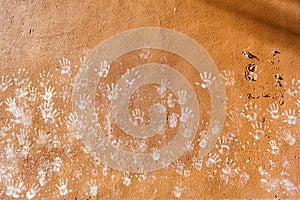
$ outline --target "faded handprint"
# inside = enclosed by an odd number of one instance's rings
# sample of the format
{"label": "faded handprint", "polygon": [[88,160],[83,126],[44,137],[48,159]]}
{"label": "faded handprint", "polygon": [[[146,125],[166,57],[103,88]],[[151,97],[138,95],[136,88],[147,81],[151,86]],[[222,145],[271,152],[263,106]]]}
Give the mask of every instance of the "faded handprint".
{"label": "faded handprint", "polygon": [[246,118],[247,119],[249,120],[247,121],[253,121],[257,120],[258,113],[257,115],[257,113],[262,109],[258,108],[257,104],[250,102],[250,103],[245,104],[245,110],[242,110],[241,116]]}
{"label": "faded handprint", "polygon": [[297,81],[294,79],[293,78],[290,86],[290,87],[286,89],[288,90],[286,90],[289,95],[291,96],[295,96],[297,95],[299,90],[300,90],[300,80],[297,80]]}
{"label": "faded handprint", "polygon": [[279,139],[284,140],[287,144],[291,146],[295,144],[296,140],[292,135],[290,130],[288,129],[283,130],[281,129],[280,131],[276,131],[276,137]]}
{"label": "faded handprint", "polygon": [[176,128],[178,120],[179,115],[175,113],[171,113],[173,114],[170,114],[169,119],[169,124],[170,128]]}
{"label": "faded handprint", "polygon": [[167,104],[169,108],[173,108],[175,105],[175,101],[172,93],[169,93],[167,99]]}
{"label": "faded handprint", "polygon": [[185,96],[187,96],[187,92],[185,91],[178,91],[178,102],[180,105],[184,105],[187,101],[187,97]]}
{"label": "faded handprint", "polygon": [[235,74],[233,70],[223,70],[223,72],[222,76],[225,82],[225,86],[233,86],[235,83]]}
{"label": "faded handprint", "polygon": [[13,84],[12,81],[11,77],[10,79],[7,75],[3,76],[1,78],[0,88],[0,91],[4,92],[5,91]]}
{"label": "faded handprint", "polygon": [[107,61],[101,61],[99,65],[99,69],[96,69],[95,67],[95,72],[97,73],[99,77],[106,77],[108,75],[110,68],[110,66]]}
{"label": "faded handprint", "polygon": [[29,145],[31,145],[31,141],[30,140],[26,140],[21,151],[21,154],[25,157],[27,157],[29,153],[29,151],[32,146]]}
{"label": "faded handprint", "polygon": [[181,115],[180,120],[182,123],[186,123],[190,117],[193,117],[192,110],[189,108],[187,107],[183,108],[182,106],[181,111]]}
{"label": "faded handprint", "polygon": [[81,95],[80,94],[80,98],[79,105],[78,106],[80,110],[84,110],[88,107],[86,106],[92,102],[90,99],[90,96],[85,94]]}
{"label": "faded handprint", "polygon": [[107,83],[106,88],[107,86],[106,93],[106,97],[109,99],[107,100],[113,101],[111,100],[116,100],[116,99],[118,95],[119,90],[118,88],[118,84],[114,85],[116,84],[112,83],[113,84],[109,85]]}
{"label": "faded handprint", "polygon": [[261,123],[256,122],[254,123],[252,123],[252,127],[254,131],[249,131],[249,134],[253,136],[256,140],[260,140],[265,134],[267,128],[269,128],[265,125],[264,125],[260,122]]}
{"label": "faded handprint", "polygon": [[87,182],[87,186],[88,185],[90,189],[89,194],[92,196],[97,196],[98,191],[98,187],[95,179],[91,179],[91,180]]}
{"label": "faded handprint", "polygon": [[59,193],[62,197],[63,196],[68,194],[69,192],[69,190],[67,188],[68,179],[67,177],[65,182],[63,178],[59,180],[59,184],[56,184],[57,189],[58,187]]}
{"label": "faded handprint", "polygon": [[155,86],[157,90],[158,93],[162,96],[164,96],[165,91],[167,90],[170,84],[170,83],[167,79],[163,79],[162,78],[161,83],[159,87],[157,86]]}

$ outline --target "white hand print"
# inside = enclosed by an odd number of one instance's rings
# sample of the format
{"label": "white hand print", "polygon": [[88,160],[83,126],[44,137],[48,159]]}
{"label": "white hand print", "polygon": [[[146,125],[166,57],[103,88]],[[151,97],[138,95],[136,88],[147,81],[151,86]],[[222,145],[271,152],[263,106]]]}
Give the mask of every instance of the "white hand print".
{"label": "white hand print", "polygon": [[85,110],[89,103],[90,104],[92,101],[88,98],[90,98],[90,96],[85,94],[81,95],[80,96],[80,100],[79,105],[78,105],[80,110]]}
{"label": "white hand print", "polygon": [[12,79],[10,78],[6,75],[1,77],[0,90],[3,92],[7,90],[13,83],[12,84]]}
{"label": "white hand print", "polygon": [[82,138],[83,134],[81,130],[79,129],[83,128],[83,125],[81,120],[79,120],[77,113],[70,113],[70,114],[67,119],[67,127],[69,131],[73,134],[75,134],[76,139],[78,140]]}
{"label": "white hand print", "polygon": [[15,98],[12,98],[10,97],[6,99],[5,102],[6,103],[8,107],[7,110],[11,112],[13,112],[13,110],[17,107],[16,104]]}
{"label": "white hand print", "polygon": [[49,132],[47,133],[44,131],[39,129],[37,132],[38,133],[38,137],[36,138],[34,138],[34,139],[38,145],[43,145],[47,143],[48,141],[49,136],[50,136]]}
{"label": "white hand print", "polygon": [[270,152],[275,155],[279,153],[280,151],[279,147],[277,145],[275,140],[271,140],[270,142],[269,140],[269,143],[271,147],[271,149],[267,149],[268,152]]}
{"label": "white hand print", "polygon": [[290,130],[289,129],[285,129],[285,130],[276,131],[276,136],[279,140],[280,139],[284,140],[287,144],[291,146],[295,144],[296,140],[292,135]]}
{"label": "white hand print", "polygon": [[54,160],[53,164],[52,162],[53,167],[53,171],[56,172],[60,172],[60,169],[62,165],[62,159],[60,157],[56,157]]}
{"label": "white hand print", "polygon": [[39,108],[41,110],[42,116],[43,118],[45,123],[49,123],[47,122],[54,123],[55,121],[55,116],[56,118],[59,114],[60,113],[56,110],[58,109],[53,109],[54,103],[52,102],[42,102],[44,103],[40,105]]}
{"label": "white hand print", "polygon": [[257,104],[250,102],[250,103],[245,104],[245,110],[242,110],[241,116],[246,118],[247,119],[249,120],[247,121],[255,121],[257,118],[258,114],[257,113],[262,109],[258,108]]}
{"label": "white hand print", "polygon": [[285,121],[284,119],[283,122],[285,122],[291,125],[296,125],[297,121],[297,119],[296,110],[292,109],[288,109],[290,110],[285,110],[285,113],[283,115],[287,116],[286,117]]}
{"label": "white hand print", "polygon": [[222,76],[225,81],[225,86],[233,86],[235,83],[235,74],[233,70],[223,70],[223,72]]}
{"label": "white hand print", "polygon": [[107,61],[101,61],[99,65],[99,69],[96,69],[95,67],[95,72],[97,73],[99,77],[106,77],[108,75],[110,68],[110,66]]}
{"label": "white hand print", "polygon": [[180,105],[184,105],[187,101],[187,97],[185,96],[187,96],[187,92],[185,91],[178,91],[177,95],[178,93],[178,102]]}
{"label": "white hand print", "polygon": [[41,95],[45,101],[51,101],[52,97],[57,93],[54,91],[54,87],[49,86],[47,89],[45,86],[45,94],[43,95]]}
{"label": "white hand print", "polygon": [[25,157],[27,157],[29,153],[29,151],[32,146],[29,145],[31,145],[31,141],[30,140],[26,140],[22,149],[21,154]]}
{"label": "white hand print", "polygon": [[71,63],[69,62],[71,61],[65,58],[61,58],[63,59],[59,60],[60,65],[62,69],[61,70],[61,74],[70,74],[70,69],[71,69],[70,65]]}
{"label": "white hand print", "polygon": [[201,171],[203,162],[203,158],[198,158],[195,156],[193,156],[192,159],[192,164],[195,169],[199,171]]}
{"label": "white hand print", "polygon": [[221,160],[219,157],[220,156],[215,153],[214,154],[210,153],[209,153],[209,157],[207,161],[206,162],[206,166],[211,168],[212,167],[217,163],[222,161]]}
{"label": "white hand print", "polygon": [[42,170],[39,170],[38,173],[38,175],[40,186],[44,186],[46,183],[46,172]]}
{"label": "white hand print", "polygon": [[297,80],[297,81],[294,79],[292,79],[291,86],[286,90],[289,95],[291,96],[295,96],[297,95],[299,90],[300,90],[300,80]]}
{"label": "white hand print", "polygon": [[170,114],[169,119],[169,127],[172,128],[176,128],[178,120],[179,115],[175,113],[171,113],[173,114]]}
{"label": "white hand print", "polygon": [[171,93],[168,94],[167,103],[168,107],[173,108],[175,105],[175,101],[173,97],[173,94]]}
{"label": "white hand print", "polygon": [[18,182],[15,184],[14,185],[14,181],[10,179],[8,182],[6,190],[6,193],[4,193],[8,196],[10,196],[14,198],[20,198],[20,193],[24,190],[25,190],[24,182],[22,181]]}
{"label": "white hand print", "polygon": [[118,95],[119,90],[118,88],[118,84],[114,85],[116,84],[112,83],[111,86],[107,84],[106,87],[107,87],[106,92],[106,97],[110,100],[116,100],[116,99]]}
{"label": "white hand print", "polygon": [[193,117],[192,110],[187,107],[183,108],[182,106],[181,109],[181,115],[180,120],[182,123],[186,123],[190,117]]}
{"label": "white hand print", "polygon": [[59,184],[56,184],[57,189],[58,187],[59,193],[62,197],[63,196],[68,194],[69,192],[69,190],[67,188],[68,179],[67,177],[65,183],[63,178],[59,180]]}
{"label": "white hand print", "polygon": [[162,78],[161,83],[159,87],[155,86],[157,90],[158,93],[162,96],[164,96],[165,91],[167,90],[170,84],[170,83],[167,79],[163,79]]}
{"label": "white hand print", "polygon": [[28,200],[29,198],[29,200],[35,197],[37,192],[40,190],[38,185],[37,184],[33,184],[31,188],[26,192],[26,196]]}
{"label": "white hand print", "polygon": [[8,143],[6,147],[4,149],[6,153],[6,159],[9,160],[13,160],[15,156],[14,151],[14,144]]}
{"label": "white hand print", "polygon": [[97,196],[98,191],[98,187],[95,179],[91,179],[91,180],[87,182],[87,184],[90,188],[89,194],[92,196]]}
{"label": "white hand print", "polygon": [[20,128],[20,134],[17,134],[18,141],[20,145],[24,145],[27,137],[28,136],[27,133],[27,129]]}
{"label": "white hand print", "polygon": [[140,112],[142,111],[138,108],[136,110],[135,108],[132,112],[132,114],[134,118],[134,123],[136,126],[143,123],[144,121],[144,114],[145,116],[144,112]]}
{"label": "white hand print", "polygon": [[279,113],[278,104],[276,103],[274,103],[270,105],[268,109],[267,107],[267,111],[272,115],[270,116],[274,119],[278,119],[279,117]]}
{"label": "white hand print", "polygon": [[51,81],[53,77],[53,73],[52,75],[49,71],[45,72],[47,71],[42,71],[42,73],[39,73],[40,79],[37,80],[41,87],[47,87],[50,82],[50,79]]}
{"label": "white hand print", "polygon": [[128,187],[131,183],[131,179],[129,173],[130,172],[125,172],[123,178],[122,176],[122,181],[124,185]]}
{"label": "white hand print", "polygon": [[268,127],[265,125],[264,125],[260,122],[261,123],[256,122],[254,123],[252,123],[252,127],[254,131],[249,131],[249,134],[253,136],[256,140],[260,140],[262,136],[263,137],[265,134],[265,132]]}
{"label": "white hand print", "polygon": [[212,80],[213,82],[216,78],[217,77],[212,77],[212,73],[210,71],[209,73],[205,71],[203,72],[205,73],[201,73],[199,74],[201,79],[202,79],[204,83],[201,84],[202,89],[203,88],[207,88],[210,84],[211,86]]}

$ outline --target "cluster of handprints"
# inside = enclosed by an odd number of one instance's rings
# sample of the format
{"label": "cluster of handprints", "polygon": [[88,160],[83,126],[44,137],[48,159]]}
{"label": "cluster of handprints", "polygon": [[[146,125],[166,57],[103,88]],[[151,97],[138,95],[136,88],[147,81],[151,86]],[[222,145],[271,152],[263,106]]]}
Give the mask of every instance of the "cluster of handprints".
{"label": "cluster of handprints", "polygon": [[[56,70],[40,72],[37,80],[35,75],[31,75],[23,68],[14,73],[1,76],[0,84],[1,100],[0,98],[1,114],[0,144],[1,148],[0,159],[0,191],[4,196],[31,199],[40,195],[39,193],[46,192],[60,196],[66,195],[76,190],[69,183],[73,181],[85,182],[81,192],[83,195],[97,196],[100,185],[111,189],[113,193],[118,194],[117,181],[128,187],[132,185],[132,179],[136,178],[139,182],[143,182],[146,178],[156,181],[161,178],[150,174],[133,176],[128,171],[121,175],[102,165],[100,160],[94,159],[92,167],[86,169],[74,155],[80,145],[83,153],[85,150],[79,142],[83,133],[78,131],[81,124],[76,113],[72,113],[72,96],[73,80],[77,70],[77,66],[71,67],[71,62],[64,58],[59,61],[61,67]],[[297,145],[298,132],[297,127],[300,103],[299,95],[300,85],[300,80],[293,79],[289,82],[285,82],[286,94],[290,96],[288,104],[291,107],[285,109],[276,102],[271,103],[267,108],[263,108],[257,103],[251,101],[242,106],[227,110],[227,116],[226,125],[214,149],[204,158],[200,158],[195,150],[195,144],[202,148],[206,147],[207,141],[205,130],[199,132],[199,136],[194,143],[186,144],[187,153],[192,155],[191,163],[187,163],[185,159],[178,159],[168,168],[173,170],[178,174],[188,178],[193,173],[206,169],[208,180],[219,183],[220,187],[226,186],[243,187],[252,179],[248,172],[254,169],[260,176],[260,186],[270,192],[292,196],[299,194],[300,185],[296,186],[295,178],[289,176],[288,170],[294,168],[280,150],[281,146],[286,149]],[[269,153],[271,158],[280,155],[282,162],[275,162],[270,159],[264,164],[270,168],[265,170],[263,166],[249,165],[253,161],[237,159],[236,156],[254,148],[259,153]],[[222,73],[226,89],[234,89],[236,81],[234,70],[223,70]],[[216,79],[208,72],[198,74],[203,83],[195,83],[204,89]],[[116,94],[116,85],[112,84],[107,86],[104,95],[111,101]],[[172,194],[179,198],[186,192],[186,188],[175,185]],[[184,118],[175,115],[169,116],[171,129]],[[134,110],[133,115],[137,124],[143,122],[143,113],[139,110]],[[109,69],[108,63],[100,63],[101,70],[95,72],[106,76]],[[168,80],[162,80],[158,92],[163,93],[168,84]],[[81,96],[81,107],[89,103],[90,96]],[[68,168],[71,164],[73,171],[67,176],[63,176],[62,169]],[[179,95],[178,103],[183,103],[187,94],[183,90]],[[105,179],[110,175],[109,182],[116,182],[107,187]],[[228,104],[235,102],[235,97],[228,96]],[[84,179],[86,173],[92,176],[88,180]],[[184,117],[189,117],[189,110],[181,110],[188,115]],[[169,97],[168,104],[172,105],[172,97]],[[102,169],[102,173],[99,175],[98,169]],[[128,80],[128,84],[135,83]],[[240,136],[246,132],[247,136]]]}

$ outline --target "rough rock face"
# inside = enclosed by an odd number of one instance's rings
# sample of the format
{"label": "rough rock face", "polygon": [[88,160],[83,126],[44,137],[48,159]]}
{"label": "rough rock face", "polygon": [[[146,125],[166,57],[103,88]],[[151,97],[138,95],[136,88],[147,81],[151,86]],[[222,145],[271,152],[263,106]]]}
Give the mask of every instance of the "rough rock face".
{"label": "rough rock face", "polygon": [[[0,150],[0,198],[7,199],[173,199],[273,198],[278,199],[286,198],[297,199],[300,195],[299,167],[300,135],[300,67],[299,53],[300,47],[300,3],[296,1],[221,1],[217,0],[203,1],[84,1],[17,1],[0,1]],[[198,58],[192,56],[188,59],[181,55],[197,55],[192,44],[188,45],[182,39],[172,41],[161,31],[162,40],[157,44],[181,48],[177,53],[151,48],[157,39],[153,33],[141,41],[140,49],[136,49],[112,59],[115,52],[139,42],[138,35],[130,41],[122,40],[119,48],[113,48],[106,52],[95,52],[97,45],[123,31],[136,29],[142,27],[160,27],[182,33],[201,45],[211,57],[211,63],[206,60],[207,56],[201,57],[203,65],[194,66],[190,61]],[[218,88],[224,88],[226,96],[226,111],[214,108],[223,104]],[[118,166],[136,166],[141,165],[140,174]],[[164,153],[159,150],[177,140],[176,145]],[[148,172],[149,163],[162,167],[155,171]],[[119,149],[132,153],[129,157],[120,153]],[[225,117],[223,126],[220,117],[223,113]],[[109,145],[113,153],[106,154]],[[176,157],[178,152],[184,152],[180,157]],[[150,157],[138,157],[145,153]]]}

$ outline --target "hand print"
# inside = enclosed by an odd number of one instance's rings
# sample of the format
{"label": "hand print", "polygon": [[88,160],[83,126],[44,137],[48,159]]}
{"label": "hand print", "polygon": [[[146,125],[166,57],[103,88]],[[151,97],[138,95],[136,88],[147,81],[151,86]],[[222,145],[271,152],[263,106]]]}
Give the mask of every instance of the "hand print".
{"label": "hand print", "polygon": [[6,159],[9,160],[13,160],[15,156],[14,151],[14,144],[8,143],[6,147],[4,149],[6,153]]}
{"label": "hand print", "polygon": [[97,73],[99,77],[106,77],[108,75],[110,68],[110,66],[107,61],[101,61],[99,65],[99,69],[96,69],[95,67],[95,72]]}
{"label": "hand print", "polygon": [[270,105],[268,109],[267,107],[267,111],[272,115],[270,116],[274,119],[278,119],[279,117],[279,113],[278,104],[276,103],[274,103]]}
{"label": "hand print", "polygon": [[222,159],[220,159],[218,154],[214,153],[215,154],[209,153],[209,157],[207,161],[206,162],[206,166],[211,168],[212,167],[217,163],[222,161],[220,160]]}
{"label": "hand print", "polygon": [[187,96],[187,92],[185,91],[178,91],[177,95],[178,93],[178,102],[180,105],[184,105],[187,101],[187,97],[185,96]]}
{"label": "hand print", "polygon": [[171,113],[173,114],[170,114],[169,119],[169,127],[172,128],[176,128],[178,120],[179,115],[175,113]]}
{"label": "hand print", "polygon": [[233,70],[223,70],[223,74],[222,76],[225,82],[225,84],[224,82],[225,86],[233,86],[235,83],[235,74]]}
{"label": "hand print", "polygon": [[161,83],[159,87],[157,86],[155,86],[157,90],[158,94],[159,93],[163,98],[164,94],[168,88],[170,84],[170,83],[167,79],[163,79],[162,78]]}
{"label": "hand print", "polygon": [[0,88],[0,91],[4,92],[5,91],[13,84],[12,81],[11,77],[10,79],[7,75],[3,76],[1,78]]}
{"label": "hand print", "polygon": [[269,143],[271,147],[271,149],[267,149],[268,152],[270,152],[275,155],[279,153],[280,151],[279,147],[277,145],[275,140],[271,140],[270,142],[269,140]]}
{"label": "hand print", "polygon": [[136,126],[140,124],[143,124],[144,120],[144,115],[145,115],[143,111],[142,113],[140,109],[134,109],[132,112],[132,114],[134,118],[134,123]]}
{"label": "hand print", "polygon": [[203,72],[205,73],[201,73],[199,74],[201,79],[202,79],[204,83],[201,84],[202,89],[203,88],[206,88],[213,83],[211,82],[213,81],[217,78],[216,77],[212,77],[212,73],[211,72],[209,73],[205,71]]}
{"label": "hand print", "polygon": [[69,192],[69,190],[67,188],[68,179],[67,177],[65,182],[63,178],[59,180],[59,184],[56,184],[57,189],[58,187],[59,193],[62,197],[63,196],[68,194]]}
{"label": "hand print", "polygon": [[182,106],[181,111],[180,121],[183,123],[186,123],[190,117],[193,117],[192,110],[187,107],[183,108]]}
{"label": "hand print", "polygon": [[49,86],[47,89],[45,86],[45,94],[43,95],[42,96],[45,101],[51,101],[52,97],[57,93],[55,92],[53,87]]}
{"label": "hand print", "polygon": [[25,158],[29,155],[29,151],[32,146],[31,145],[31,141],[30,140],[26,140],[21,151],[21,153]]}
{"label": "hand print", "polygon": [[37,184],[33,184],[31,188],[26,192],[26,196],[28,200],[29,198],[29,200],[35,197],[37,192],[40,190],[38,185]]}
{"label": "hand print", "polygon": [[20,198],[21,195],[19,194],[24,190],[25,190],[26,186],[25,188],[24,183],[23,181],[19,181],[15,185],[13,180],[9,180],[7,186],[5,195],[6,194],[8,196],[15,198]]}
{"label": "hand print", "polygon": [[66,59],[67,58],[63,58],[60,60],[59,61],[61,68],[61,74],[70,74],[70,70],[71,68],[70,64],[71,64],[70,60]]}
{"label": "hand print", "polygon": [[198,158],[195,156],[193,156],[192,159],[192,164],[194,168],[198,171],[201,171],[203,162],[203,158]]}
{"label": "hand print", "polygon": [[87,182],[87,184],[90,188],[89,194],[92,196],[97,196],[98,191],[98,187],[95,179],[91,179],[91,180]]}
{"label": "hand print", "polygon": [[37,80],[41,87],[43,87],[43,88],[47,87],[50,82],[51,79],[52,81],[53,77],[53,73],[52,75],[49,71],[45,72],[47,71],[41,71],[43,72],[39,73],[40,79]]}
{"label": "hand print", "polygon": [[[300,80],[298,80],[296,81],[293,77],[291,84],[287,89],[288,90],[286,90],[289,95],[291,96],[295,96],[297,95],[299,90],[300,90]],[[287,85],[286,82],[285,85]]]}
{"label": "hand print", "polygon": [[241,116],[246,118],[247,120],[252,122],[257,120],[258,115],[258,111],[259,113],[261,109],[259,108],[258,108],[257,104],[251,102],[246,104],[245,105],[245,110],[242,110],[241,115]]}
{"label": "hand print", "polygon": [[56,108],[55,110],[54,107],[53,109],[54,103],[52,102],[42,102],[44,103],[40,105],[39,108],[41,110],[42,116],[44,120],[45,123],[53,123],[55,122],[55,118],[59,115],[59,113]]}
{"label": "hand print", "polygon": [[78,105],[80,110],[85,110],[87,107],[92,101],[90,100],[90,96],[85,94],[81,95],[80,96],[80,100],[79,105]]}
{"label": "hand print", "polygon": [[167,100],[167,104],[169,108],[173,108],[175,105],[175,100],[172,93],[169,93],[168,96]]}
{"label": "hand print", "polygon": [[279,139],[284,140],[287,144],[291,146],[295,144],[296,140],[292,135],[290,130],[288,129],[283,130],[281,129],[280,131],[276,131],[276,137]]}
{"label": "hand print", "polygon": [[261,122],[260,123],[256,122],[254,123],[252,123],[252,125],[253,131],[249,131],[249,134],[253,136],[256,140],[259,140],[265,135],[266,131],[266,130],[268,127]]}
{"label": "hand print", "polygon": [[285,113],[281,115],[287,116],[285,117],[287,118],[284,120],[282,121],[291,125],[296,125],[297,121],[297,119],[296,110],[292,109],[288,109],[290,110],[285,110]]}
{"label": "hand print", "polygon": [[119,90],[118,87],[117,83],[116,86],[113,82],[110,87],[110,85],[106,85],[107,89],[106,90],[106,94],[105,96],[109,99],[107,100],[113,101],[111,100],[116,100],[116,99],[118,95]]}

